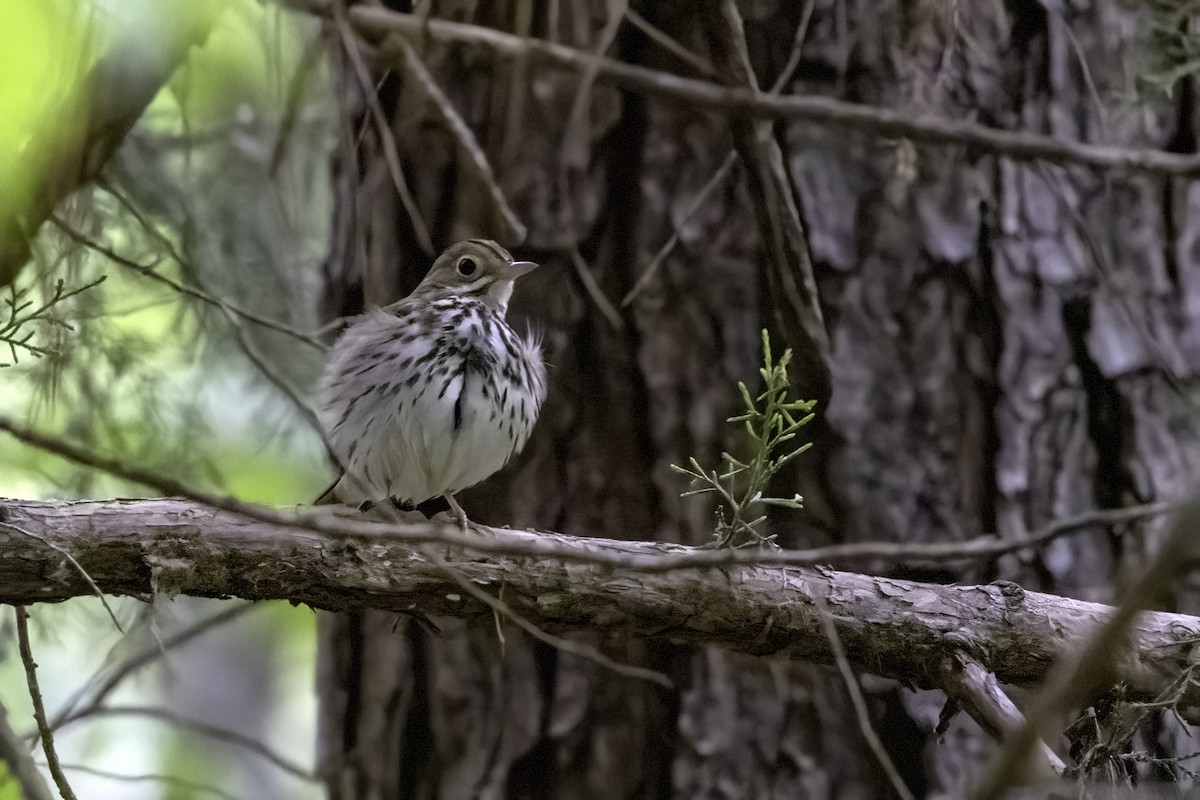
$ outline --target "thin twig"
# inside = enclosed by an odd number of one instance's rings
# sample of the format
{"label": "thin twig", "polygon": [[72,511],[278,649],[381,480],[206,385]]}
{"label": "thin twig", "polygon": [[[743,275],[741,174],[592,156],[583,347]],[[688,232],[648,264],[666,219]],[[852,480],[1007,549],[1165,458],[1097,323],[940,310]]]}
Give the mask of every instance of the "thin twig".
{"label": "thin twig", "polygon": [[[1079,163],[1101,169],[1144,171],[1193,177],[1200,175],[1200,156],[1175,154],[1147,148],[1132,148],[1069,141],[1045,135],[986,127],[969,121],[911,115],[891,109],[845,102],[822,96],[774,96],[744,88],[730,88],[600,57],[598,77],[631,90],[658,94],[690,105],[731,114],[749,114],[760,117],[804,120],[812,123],[861,131],[879,137],[937,144],[965,145],[1017,159]],[[508,56],[523,53],[542,62],[581,72],[589,68],[595,56],[577,49],[535,39],[518,37],[485,27],[434,19],[424,20],[371,5],[357,5],[348,11],[351,24],[367,35],[382,36],[393,32],[445,42],[480,43]]]}
{"label": "thin twig", "polygon": [[1055,20],[1061,27],[1069,44],[1074,51],[1083,81],[1089,95],[1095,106],[1099,124],[1099,136],[1102,140],[1107,138],[1108,127],[1106,109],[1097,86],[1092,75],[1084,50],[1058,6],[1044,0],[1037,0],[1047,16]]}
{"label": "thin twig", "polygon": [[404,176],[392,129],[379,101],[377,90],[372,82],[369,70],[359,51],[358,45],[343,16],[341,3],[336,3],[334,23],[371,116],[376,127],[384,157],[392,182],[413,226],[414,233],[421,248],[431,258],[437,254],[426,224]]}
{"label": "thin twig", "polygon": [[812,16],[815,9],[816,0],[807,0],[794,34],[792,46],[788,60],[768,92],[772,96],[778,96],[790,82],[801,61],[803,48]]}
{"label": "thin twig", "polygon": [[560,146],[559,183],[565,200],[571,196],[566,192],[569,169],[581,170],[585,167],[588,159],[586,114],[590,106],[589,102],[591,91],[604,56],[614,42],[630,0],[607,0],[607,18],[594,48],[589,52],[583,54],[587,61],[583,66],[580,80],[572,101]]}
{"label": "thin twig", "polygon": [[[282,333],[323,352],[329,349],[323,342],[288,325],[250,312],[226,300],[174,280],[160,273],[152,266],[140,263],[124,256],[95,240],[75,230],[57,215],[52,214],[49,218],[66,236],[82,246],[102,255],[114,263],[168,286],[178,292],[206,303],[254,324]],[[187,263],[177,255],[171,255],[180,265]],[[148,226],[147,220],[143,225]]]}
{"label": "thin twig", "polygon": [[519,244],[526,239],[528,231],[508,202],[496,178],[486,154],[469,127],[446,96],[409,42],[401,37],[391,37],[382,46],[385,51],[398,49],[401,64],[417,86],[425,95],[439,113],[446,128],[456,141],[466,157],[465,164],[468,169],[484,187],[494,209],[508,229],[506,239]]}
{"label": "thin twig", "polygon": [[608,657],[590,645],[556,636],[547,632],[525,619],[508,605],[474,584],[453,568],[430,547],[420,549],[423,555],[468,594],[486,605],[497,614],[510,620],[529,635],[559,650],[592,662],[622,676],[649,681],[672,690],[675,685],[666,675],[651,669],[620,663]]}
{"label": "thin twig", "polygon": [[[129,259],[77,232],[55,215],[49,218],[69,237],[78,243],[104,255],[113,262],[163,283],[182,293],[202,300],[216,307],[226,318],[241,351],[260,373],[287,398],[318,436],[333,464],[340,465],[340,460],[328,439],[314,409],[276,371],[251,342],[242,324],[244,320],[290,335],[324,352],[328,349],[322,342],[285,325],[244,311],[223,299],[177,282],[158,273],[154,268]],[[189,262],[164,239],[163,244],[168,247],[171,257],[182,266]],[[148,232],[158,234],[143,220]]]}
{"label": "thin twig", "polygon": [[327,436],[316,411],[270,364],[248,337],[239,318],[228,308],[221,306],[220,308],[229,323],[241,351],[254,366],[280,393],[284,395],[316,434],[323,445],[327,455],[332,463],[342,469],[341,460]]}
{"label": "thin twig", "polygon": [[[661,265],[678,244],[682,234],[682,230],[726,177],[738,159],[737,151],[731,149],[718,169],[696,195],[680,221],[674,225],[672,234],[651,260],[632,287],[621,301],[621,308],[629,306],[657,272]],[[794,36],[792,48],[787,62],[769,91],[769,96],[777,96],[789,83],[801,60],[804,43],[816,0],[807,0]]]}
{"label": "thin twig", "polygon": [[247,612],[262,607],[258,604],[245,603],[234,605],[178,632],[129,658],[112,670],[109,676],[95,689],[87,703],[81,706],[84,688],[67,701],[50,724],[53,730],[94,713],[105,699],[129,676],[143,667],[164,656],[171,650],[188,642],[213,628],[227,623]]}
{"label": "thin twig", "polygon": [[235,731],[184,717],[165,709],[151,707],[129,706],[112,706],[95,709],[89,716],[93,718],[100,716],[137,716],[161,721],[182,729],[241,748],[260,756],[283,771],[307,782],[317,781],[317,777],[312,770],[308,770],[276,752],[258,740]]}
{"label": "thin twig", "polygon": [[320,62],[324,49],[323,36],[319,33],[306,44],[299,60],[290,78],[284,103],[284,112],[277,130],[269,164],[268,176],[275,178],[287,152],[287,146],[299,120],[301,105],[309,79]]}
{"label": "thin twig", "polygon": [[691,219],[728,175],[737,160],[737,152],[731,150],[721,165],[695,196],[680,221],[673,226],[673,232],[644,269],[633,286],[621,300],[621,308],[628,307],[657,273],[661,265],[678,244],[683,230]]}
{"label": "thin twig", "polygon": [[724,550],[677,549],[653,555],[593,550],[566,544],[548,536],[506,542],[459,531],[456,526],[430,522],[399,527],[376,522],[341,519],[328,513],[285,514],[270,508],[198,491],[155,472],[128,465],[122,460],[94,454],[58,438],[41,434],[0,415],[0,429],[25,443],[75,462],[157,490],[166,496],[186,497],[203,505],[272,524],[302,527],[332,536],[381,537],[414,543],[439,542],[475,552],[557,557],[576,562],[600,564],[642,572],[659,573],[688,568],[712,568],[737,565],[810,566],[816,564],[847,564],[875,561],[903,564],[939,563],[959,561],[984,561],[1031,547],[1038,547],[1071,532],[1099,525],[1110,526],[1162,515],[1178,508],[1167,502],[1089,512],[1050,524],[1033,535],[1009,539],[985,536],[957,543],[925,544],[883,542],[836,545],[802,550],[728,549]]}
{"label": "thin twig", "polygon": [[[939,686],[953,702],[977,722],[984,731],[998,741],[1002,741],[1023,725],[1025,718],[1000,685],[994,674],[962,649],[942,658]],[[1066,771],[1066,765],[1058,755],[1042,740],[1041,749],[1052,769],[1060,775]]]}
{"label": "thin twig", "polygon": [[1116,666],[1118,658],[1129,645],[1128,635],[1140,612],[1163,601],[1175,582],[1195,565],[1200,552],[1194,535],[1200,520],[1200,496],[1193,496],[1178,511],[1164,543],[1153,561],[1127,589],[1109,617],[1078,650],[1064,655],[1028,705],[1025,723],[1012,736],[984,775],[974,796],[978,800],[998,800],[1007,795],[1009,788],[1025,779],[1030,756],[1037,742],[1055,732],[1066,710],[1088,704],[1097,694],[1121,679]]}
{"label": "thin twig", "polygon": [[[499,163],[506,169],[516,161],[520,152],[526,145],[527,140],[524,121],[529,90],[528,75],[528,59],[519,56],[511,62],[508,84],[508,93],[505,100],[503,136],[499,151]],[[513,17],[513,29],[515,34],[523,37],[529,35],[533,21],[534,0],[517,0]]]}
{"label": "thin twig", "polygon": [[814,598],[819,608],[819,615],[837,667],[854,708],[860,731],[892,785],[895,792],[903,800],[915,800],[871,724],[870,713],[852,668],[848,660],[831,614],[823,598],[819,597]]}
{"label": "thin twig", "polygon": [[118,631],[124,635],[125,631],[103,593],[92,578],[77,560],[68,552],[60,547],[33,533],[6,521],[0,521],[0,525],[33,539],[39,541],[63,555],[87,583],[101,603]]}
{"label": "thin twig", "polygon": [[32,702],[34,715],[49,770],[63,800],[76,800],[76,796],[71,788],[59,761],[54,744],[54,733],[48,724],[43,701],[36,673],[37,666],[33,658],[28,629],[28,615],[24,606],[14,606],[19,652],[25,670],[29,694]]}
{"label": "thin twig", "polygon": [[571,253],[571,261],[576,273],[586,292],[614,330],[620,332],[624,330],[625,324],[620,312],[613,305],[598,284],[589,266],[577,247],[573,247]]}
{"label": "thin twig", "polygon": [[[0,764],[7,765],[7,773],[16,783],[24,800],[53,800],[53,795],[22,737],[14,731],[8,721],[8,711],[0,702]],[[7,782],[0,777],[0,789]]]}
{"label": "thin twig", "polygon": [[711,79],[715,78],[717,74],[711,63],[688,49],[647,20],[631,6],[625,9],[625,19],[665,50],[693,68],[705,77]]}
{"label": "thin twig", "polygon": [[76,771],[103,778],[125,782],[156,782],[172,788],[186,790],[188,797],[192,797],[194,792],[209,794],[228,800],[242,800],[235,795],[229,793],[213,785],[187,779],[163,773],[131,774],[119,773],[82,764],[62,764],[65,770]]}

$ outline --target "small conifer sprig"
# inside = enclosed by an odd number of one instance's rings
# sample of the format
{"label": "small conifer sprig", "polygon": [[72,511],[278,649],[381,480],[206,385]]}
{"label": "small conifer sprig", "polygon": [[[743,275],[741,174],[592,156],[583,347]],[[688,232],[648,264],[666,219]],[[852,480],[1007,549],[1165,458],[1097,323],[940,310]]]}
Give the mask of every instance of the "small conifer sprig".
{"label": "small conifer sprig", "polygon": [[33,342],[35,324],[72,330],[72,326],[51,312],[62,303],[100,284],[106,279],[104,275],[84,285],[66,290],[63,279],[58,279],[49,297],[39,305],[29,298],[30,289],[18,289],[10,286],[7,297],[0,298],[0,346],[7,346],[12,362],[0,361],[0,367],[7,367],[18,362],[18,350],[24,350],[36,358],[54,354],[53,350]]}
{"label": "small conifer sprig", "polygon": [[687,496],[714,493],[720,499],[716,515],[715,547],[775,546],[775,536],[762,534],[760,527],[767,517],[758,511],[763,504],[799,509],[803,506],[799,493],[790,498],[769,497],[764,494],[773,476],[786,464],[811,447],[811,441],[797,446],[791,443],[801,428],[813,419],[816,400],[788,400],[790,388],[787,371],[793,352],[787,348],[777,363],[773,360],[768,333],[762,331],[764,366],[759,370],[765,387],[756,398],[742,381],[739,386],[745,407],[744,413],[728,418],[730,424],[743,424],[749,437],[752,453],[746,462],[722,451],[720,469],[706,470],[692,456],[689,468],[671,464],[673,471],[691,478],[691,488],[681,494]]}

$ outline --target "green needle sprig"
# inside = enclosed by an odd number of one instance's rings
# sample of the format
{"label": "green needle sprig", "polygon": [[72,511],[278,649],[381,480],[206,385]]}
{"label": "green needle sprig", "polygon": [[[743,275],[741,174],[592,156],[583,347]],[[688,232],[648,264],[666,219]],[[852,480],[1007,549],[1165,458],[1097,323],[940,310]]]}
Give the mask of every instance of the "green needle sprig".
{"label": "green needle sprig", "polygon": [[23,350],[35,357],[52,355],[54,351],[33,342],[35,323],[72,330],[72,326],[50,313],[59,305],[105,281],[105,275],[89,283],[67,290],[62,279],[57,280],[51,296],[39,305],[28,297],[29,289],[19,290],[10,286],[7,297],[0,298],[0,347],[8,347],[12,362],[0,361],[0,368],[18,363],[18,349]]}
{"label": "green needle sprig", "polygon": [[764,366],[759,370],[765,389],[754,397],[743,381],[738,383],[746,411],[728,419],[728,423],[744,425],[753,453],[744,461],[722,451],[720,468],[707,470],[693,456],[689,468],[671,464],[674,471],[691,479],[691,488],[680,496],[715,494],[719,501],[713,547],[776,546],[773,535],[767,536],[759,530],[766,517],[761,511],[761,506],[770,505],[796,509],[802,508],[802,498],[798,493],[790,498],[771,497],[765,494],[772,477],[786,464],[811,447],[811,442],[794,445],[799,429],[812,420],[816,400],[788,400],[790,388],[787,371],[793,352],[787,348],[777,362],[773,360],[768,333],[763,329]]}

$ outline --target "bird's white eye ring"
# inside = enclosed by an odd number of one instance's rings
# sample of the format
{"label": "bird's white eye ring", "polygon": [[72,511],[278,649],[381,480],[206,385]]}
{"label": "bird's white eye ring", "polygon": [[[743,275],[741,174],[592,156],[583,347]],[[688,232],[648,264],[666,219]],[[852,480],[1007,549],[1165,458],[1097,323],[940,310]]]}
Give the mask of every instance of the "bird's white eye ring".
{"label": "bird's white eye ring", "polygon": [[476,263],[471,257],[462,257],[457,264],[457,270],[460,275],[464,277],[470,277],[475,274],[478,268]]}

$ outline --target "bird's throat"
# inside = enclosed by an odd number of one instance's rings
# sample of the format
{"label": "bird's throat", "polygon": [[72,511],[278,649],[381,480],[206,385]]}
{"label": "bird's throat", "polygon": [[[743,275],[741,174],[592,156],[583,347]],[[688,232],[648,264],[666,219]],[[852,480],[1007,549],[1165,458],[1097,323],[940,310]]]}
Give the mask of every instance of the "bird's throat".
{"label": "bird's throat", "polygon": [[488,300],[499,312],[503,317],[506,313],[507,309],[513,290],[514,282],[511,280],[497,280],[490,285],[486,290],[485,294]]}

